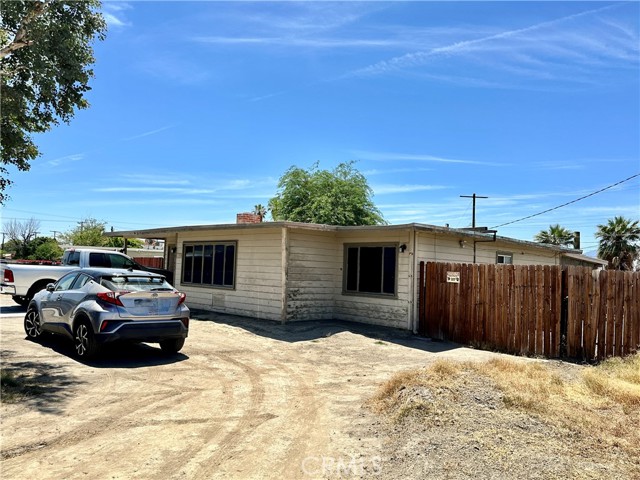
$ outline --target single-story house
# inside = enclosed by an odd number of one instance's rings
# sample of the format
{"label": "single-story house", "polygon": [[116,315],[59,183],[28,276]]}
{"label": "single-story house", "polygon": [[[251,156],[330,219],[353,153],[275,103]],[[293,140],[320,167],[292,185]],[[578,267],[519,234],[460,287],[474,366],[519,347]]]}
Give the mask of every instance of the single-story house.
{"label": "single-story house", "polygon": [[383,325],[416,331],[417,326],[417,281],[419,262],[428,261],[494,263],[556,265],[567,264],[602,268],[607,262],[581,255],[581,251],[498,236],[491,232],[443,227],[416,223],[378,226],[336,226],[290,222],[263,222],[249,214],[239,214],[237,224],[202,225],[109,232],[108,236],[163,239],[165,243],[165,268],[174,271],[174,286],[187,294],[188,306],[218,312],[286,322],[305,320],[339,319]]}

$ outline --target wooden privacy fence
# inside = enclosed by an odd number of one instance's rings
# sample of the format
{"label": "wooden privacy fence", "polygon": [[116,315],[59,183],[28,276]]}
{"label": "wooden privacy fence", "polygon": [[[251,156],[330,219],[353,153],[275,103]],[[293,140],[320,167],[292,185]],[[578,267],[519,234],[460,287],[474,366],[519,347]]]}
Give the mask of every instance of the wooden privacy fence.
{"label": "wooden privacy fence", "polygon": [[164,268],[164,259],[161,257],[135,257],[134,260],[141,265],[148,267],[155,268]]}
{"label": "wooden privacy fence", "polygon": [[419,335],[523,355],[538,355],[550,358],[566,357],[596,360],[611,356],[622,356],[637,350],[640,345],[640,273],[590,269],[586,267],[547,266],[531,265],[527,266],[420,262],[419,291]]}

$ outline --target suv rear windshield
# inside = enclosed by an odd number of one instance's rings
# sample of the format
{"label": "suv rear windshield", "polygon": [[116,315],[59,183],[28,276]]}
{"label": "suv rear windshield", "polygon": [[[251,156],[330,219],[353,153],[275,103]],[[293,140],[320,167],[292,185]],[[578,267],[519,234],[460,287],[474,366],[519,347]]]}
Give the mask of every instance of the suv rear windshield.
{"label": "suv rear windshield", "polygon": [[112,291],[136,291],[169,290],[173,290],[173,287],[162,277],[138,276],[115,276],[111,277],[102,277],[100,284]]}

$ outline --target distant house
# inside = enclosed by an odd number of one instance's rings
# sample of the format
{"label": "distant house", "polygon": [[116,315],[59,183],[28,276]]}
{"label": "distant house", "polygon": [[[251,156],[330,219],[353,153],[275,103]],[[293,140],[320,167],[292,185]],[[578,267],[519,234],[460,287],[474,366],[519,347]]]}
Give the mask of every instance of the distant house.
{"label": "distant house", "polygon": [[188,304],[192,307],[218,312],[286,322],[305,320],[339,319],[389,326],[416,331],[417,318],[417,274],[419,261],[472,263],[475,254],[476,262],[493,264],[588,265],[594,268],[602,268],[606,262],[581,255],[580,251],[466,230],[420,224],[348,227],[288,222],[261,222],[260,217],[239,213],[237,224],[202,225],[115,232],[106,235],[130,238],[155,238],[165,240],[165,266],[174,272],[176,287],[187,294]]}

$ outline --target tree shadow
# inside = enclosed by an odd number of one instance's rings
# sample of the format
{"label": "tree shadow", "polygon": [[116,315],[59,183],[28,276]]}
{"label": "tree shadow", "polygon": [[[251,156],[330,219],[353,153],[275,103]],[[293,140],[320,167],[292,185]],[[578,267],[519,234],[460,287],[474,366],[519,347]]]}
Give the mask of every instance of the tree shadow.
{"label": "tree shadow", "polygon": [[209,321],[241,328],[254,334],[276,340],[291,343],[317,340],[344,332],[348,332],[370,338],[377,341],[382,341],[432,353],[439,353],[465,347],[451,342],[441,341],[435,341],[415,335],[410,331],[396,328],[339,320],[312,320],[298,321],[284,324],[274,321],[226,314],[196,309],[191,309],[191,320],[196,321]]}
{"label": "tree shadow", "polygon": [[74,396],[77,387],[85,383],[67,372],[65,368],[42,360],[32,361],[12,361],[15,352],[3,350],[2,355],[2,401],[6,403],[18,403],[46,414],[59,414],[63,412],[62,406],[66,400]]}

